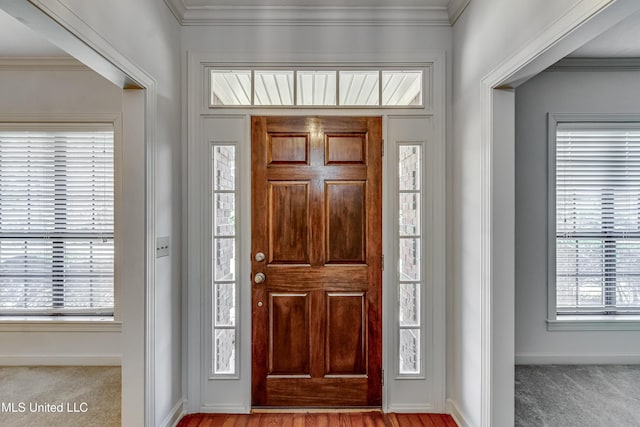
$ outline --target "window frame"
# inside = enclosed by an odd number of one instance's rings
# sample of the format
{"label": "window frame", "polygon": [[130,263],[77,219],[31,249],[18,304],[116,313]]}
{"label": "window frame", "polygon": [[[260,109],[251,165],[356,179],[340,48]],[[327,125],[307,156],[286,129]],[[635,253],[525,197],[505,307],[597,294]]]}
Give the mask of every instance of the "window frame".
{"label": "window frame", "polygon": [[54,131],[58,130],[73,131],[108,130],[113,131],[113,221],[114,225],[113,234],[114,256],[113,286],[114,300],[112,313],[55,313],[49,314],[45,313],[7,312],[0,314],[0,331],[6,331],[23,330],[43,332],[68,331],[105,332],[121,330],[119,297],[121,282],[121,272],[118,267],[121,263],[117,248],[121,239],[118,225],[122,216],[121,207],[122,180],[121,175],[121,135],[122,131],[121,116],[115,113],[91,113],[85,114],[79,113],[74,115],[58,114],[12,114],[0,116],[0,130],[13,131]]}
{"label": "window frame", "polygon": [[[379,109],[390,110],[425,110],[431,106],[432,87],[431,82],[432,67],[428,66],[407,65],[367,66],[303,66],[297,65],[287,66],[279,65],[275,66],[235,65],[230,66],[225,64],[213,65],[204,66],[205,86],[205,107],[209,110],[229,109],[234,110],[241,109],[277,109],[350,110],[358,109],[367,110]],[[298,104],[298,71],[334,71],[336,75],[336,105],[314,105]],[[293,71],[293,105],[267,105],[257,104],[255,100],[255,73],[263,71],[269,72],[288,71]],[[213,103],[212,90],[212,80],[211,76],[213,71],[223,71],[250,72],[250,104],[234,105],[221,105]],[[420,103],[413,105],[383,105],[383,76],[385,72],[421,72],[421,80]],[[378,77],[377,85],[378,100],[376,104],[366,105],[348,104],[344,105],[340,103],[340,81],[342,72],[359,72],[376,72]]]}
{"label": "window frame", "polygon": [[[209,285],[206,291],[206,313],[211,315],[210,323],[211,327],[205,341],[209,349],[211,357],[205,360],[209,363],[208,378],[217,380],[224,379],[236,380],[240,378],[240,342],[241,320],[239,314],[241,308],[240,303],[240,270],[241,230],[242,212],[240,204],[241,192],[240,159],[242,147],[239,141],[209,140],[207,144],[207,181],[206,190],[208,195],[207,218],[205,229],[210,243],[206,249],[207,256],[211,263],[206,277]],[[234,153],[234,166],[235,172],[234,176],[233,189],[215,189],[215,176],[214,151],[217,147],[233,147]],[[232,372],[216,372],[214,365],[216,358],[215,336],[216,331],[230,330],[234,332],[234,363]],[[217,239],[233,240],[235,258],[233,268],[233,280],[217,280],[215,276],[215,263],[216,255],[213,248]],[[232,194],[234,198],[234,213],[235,217],[234,234],[216,234],[216,218],[214,206],[215,198],[219,194]],[[214,300],[215,288],[219,284],[232,285],[234,292],[234,303],[233,325],[216,325],[215,318],[216,313]]]}
{"label": "window frame", "polygon": [[568,114],[548,113],[547,160],[547,254],[547,331],[613,331],[640,330],[640,314],[617,314],[613,315],[603,314],[557,314],[556,261],[556,143],[558,126],[565,123],[588,124],[607,123],[611,124],[634,123],[640,127],[640,115],[626,114]]}
{"label": "window frame", "polygon": [[[394,164],[393,175],[394,184],[393,221],[394,228],[392,236],[394,247],[393,255],[394,291],[394,312],[397,318],[395,335],[394,350],[397,354],[397,362],[395,368],[395,380],[414,379],[427,379],[427,369],[428,345],[430,338],[427,328],[427,324],[430,320],[429,306],[426,302],[430,299],[432,270],[428,265],[430,250],[428,245],[431,240],[432,225],[429,217],[432,203],[428,178],[430,165],[426,161],[428,154],[427,140],[407,140],[403,139],[394,141],[393,147],[392,160]],[[402,189],[400,184],[401,172],[400,168],[401,148],[418,147],[418,169],[420,173],[414,189]],[[400,232],[401,222],[401,197],[405,194],[413,194],[418,195],[420,200],[417,218],[420,230],[413,234],[409,234]],[[413,372],[402,372],[401,335],[403,330],[409,330],[418,331],[418,359],[416,363],[417,371]],[[416,250],[420,252],[417,261],[419,274],[417,278],[411,279],[403,279],[400,264],[401,253],[400,246],[403,239],[413,239],[417,240]],[[401,308],[401,285],[416,285],[418,291],[417,304],[417,321],[415,325],[402,325],[400,320]]]}

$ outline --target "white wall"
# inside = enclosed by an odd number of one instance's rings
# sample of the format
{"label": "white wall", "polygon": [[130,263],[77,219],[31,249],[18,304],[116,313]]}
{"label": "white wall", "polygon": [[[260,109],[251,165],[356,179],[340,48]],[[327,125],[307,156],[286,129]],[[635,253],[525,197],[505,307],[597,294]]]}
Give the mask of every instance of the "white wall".
{"label": "white wall", "polygon": [[[88,69],[79,70],[81,64],[71,64],[74,70],[54,70],[44,62],[39,66],[20,66],[18,61],[0,61],[0,121],[18,119],[38,121],[55,120],[72,120],[80,114],[84,117],[120,117],[122,98],[122,90]],[[54,325],[50,322],[39,327],[31,325],[0,324],[0,364],[48,364],[119,364],[121,356],[120,328],[109,326],[105,329],[93,330],[72,325]],[[56,61],[58,69],[61,61]]]}
{"label": "white wall", "polygon": [[[87,2],[83,0],[43,0],[35,3],[61,17],[71,31],[98,45],[106,41],[110,48],[109,54],[115,52],[145,72],[155,83],[157,99],[145,118],[157,126],[151,130],[156,140],[155,177],[155,228],[150,232],[156,236],[169,236],[171,240],[170,257],[156,259],[154,274],[155,280],[147,291],[155,297],[152,306],[155,310],[151,328],[154,332],[150,339],[154,346],[152,365],[155,371],[148,374],[154,385],[152,393],[147,422],[152,425],[171,424],[182,410],[182,367],[180,257],[181,174],[180,151],[181,126],[180,49],[180,26],[164,2],[156,0],[117,0],[106,2]],[[132,324],[123,324],[123,335],[128,342],[144,345],[143,325],[145,314],[144,302],[122,316]],[[144,407],[130,407],[139,413],[131,418],[123,413],[125,425],[141,425]],[[137,350],[131,354],[140,360],[132,361],[132,366],[138,366],[145,354]],[[137,369],[129,375],[137,380],[144,378],[145,373]],[[144,282],[128,284],[144,292]],[[143,215],[144,200],[141,200],[136,212]],[[138,166],[140,171],[146,170],[143,160]],[[123,376],[127,377],[123,360]]]}
{"label": "white wall", "polygon": [[[556,36],[579,18],[565,24],[563,16],[585,9],[583,20],[589,16],[586,10],[592,7],[595,12],[601,3],[595,0],[562,0],[541,4],[536,0],[473,0],[454,25],[453,70],[453,114],[452,183],[450,207],[453,224],[452,258],[452,292],[451,338],[449,345],[448,385],[450,409],[464,426],[513,426],[513,408],[511,404],[513,397],[513,377],[514,339],[511,331],[513,327],[513,280],[492,281],[486,275],[501,267],[499,254],[492,254],[490,229],[488,225],[498,217],[484,218],[489,206],[493,209],[501,207],[492,204],[489,189],[483,184],[494,179],[499,184],[502,177],[482,168],[488,167],[484,142],[491,143],[491,127],[494,122],[490,121],[493,108],[483,88],[482,80],[501,65],[512,62],[523,54],[522,49],[550,29],[558,28]],[[488,368],[488,362],[482,359],[491,352],[494,363]],[[483,297],[492,297],[484,306],[487,312],[483,310]],[[495,329],[482,328],[489,320]],[[504,206],[505,210],[513,212],[513,207]],[[483,336],[486,337],[487,349],[483,345]],[[542,43],[536,47],[540,49],[546,46]],[[538,51],[532,50],[528,53],[532,55]],[[547,43],[554,41],[552,36]]]}
{"label": "white wall", "polygon": [[451,41],[451,29],[443,26],[421,27],[409,25],[405,26],[329,25],[284,25],[272,26],[268,25],[248,26],[216,26],[215,27],[189,26],[183,27],[183,52],[191,51],[212,53],[226,59],[234,58],[247,60],[251,63],[266,62],[275,58],[282,62],[288,58],[297,65],[307,62],[315,63],[332,58],[339,63],[345,61],[344,54],[348,55],[349,61],[357,61],[361,58],[377,57],[382,60],[390,58],[401,58],[413,52],[429,49],[442,49],[450,51]]}
{"label": "white wall", "polygon": [[[0,60],[0,114],[22,114],[33,115],[38,114],[67,113],[71,114],[80,113],[115,113],[120,114],[122,99],[122,90],[92,71],[78,63],[74,64],[70,62],[63,66],[62,61],[52,60],[54,65],[48,65],[48,61],[42,61],[41,65],[31,66],[21,66],[18,59],[6,61]],[[70,68],[67,70],[55,70],[55,68]]]}
{"label": "white wall", "polygon": [[640,70],[634,71],[547,71],[518,87],[516,94],[516,331],[515,350],[517,363],[618,363],[640,358],[640,342],[637,331],[547,331],[547,190],[547,113],[640,114]]}

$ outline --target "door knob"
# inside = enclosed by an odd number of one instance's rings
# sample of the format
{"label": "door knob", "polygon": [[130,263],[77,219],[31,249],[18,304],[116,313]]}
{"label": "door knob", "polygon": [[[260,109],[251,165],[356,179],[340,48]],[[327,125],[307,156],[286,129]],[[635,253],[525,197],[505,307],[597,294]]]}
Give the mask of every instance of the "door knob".
{"label": "door knob", "polygon": [[258,272],[254,277],[254,282],[257,284],[263,283],[266,279],[266,277],[264,273]]}
{"label": "door knob", "polygon": [[257,252],[255,256],[255,260],[258,262],[260,262],[264,261],[266,257],[264,253],[262,252]]}

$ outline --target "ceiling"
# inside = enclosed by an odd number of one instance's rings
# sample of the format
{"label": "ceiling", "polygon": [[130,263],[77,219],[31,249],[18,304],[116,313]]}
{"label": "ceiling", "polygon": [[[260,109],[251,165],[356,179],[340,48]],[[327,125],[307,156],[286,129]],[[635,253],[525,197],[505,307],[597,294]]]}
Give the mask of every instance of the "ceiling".
{"label": "ceiling", "polygon": [[636,12],[623,20],[612,28],[606,31],[569,55],[569,57],[576,58],[640,58],[640,12]]}
{"label": "ceiling", "polygon": [[0,9],[0,58],[29,57],[68,57],[66,53],[20,22]]}
{"label": "ceiling", "polygon": [[[379,9],[388,11],[388,5],[392,4],[394,9],[418,10],[435,12],[447,10],[449,20],[458,16],[471,0],[324,0],[319,8],[319,0],[164,0],[170,8],[185,24],[194,23],[205,23],[213,14],[230,17],[221,12],[237,9],[231,17],[238,18],[242,10],[268,9],[272,11],[284,8],[291,8],[299,10],[312,9],[316,12],[320,9],[346,10],[350,8],[358,11],[362,8],[369,10]],[[632,15],[569,55],[574,58],[640,58],[640,12]],[[0,57],[66,57],[67,54],[0,9]]]}

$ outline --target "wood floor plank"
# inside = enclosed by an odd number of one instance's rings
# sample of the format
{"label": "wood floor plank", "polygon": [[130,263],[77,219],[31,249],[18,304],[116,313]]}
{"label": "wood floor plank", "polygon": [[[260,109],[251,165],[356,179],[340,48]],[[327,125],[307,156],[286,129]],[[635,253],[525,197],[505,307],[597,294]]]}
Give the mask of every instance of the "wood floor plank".
{"label": "wood floor plank", "polygon": [[439,423],[439,414],[414,414],[421,422],[425,427],[442,427]]}
{"label": "wood floor plank", "polygon": [[438,416],[433,418],[434,424],[437,427],[447,427],[446,420],[443,414],[438,414]]}
{"label": "wood floor plank", "polygon": [[450,415],[442,414],[398,414],[394,413],[386,414],[379,412],[355,412],[347,413],[343,412],[323,413],[269,413],[237,414],[195,414],[187,415],[178,423],[177,427],[458,427]]}
{"label": "wood floor plank", "polygon": [[419,417],[414,414],[389,414],[394,417],[397,423],[396,425],[399,427],[426,427],[422,422]]}

